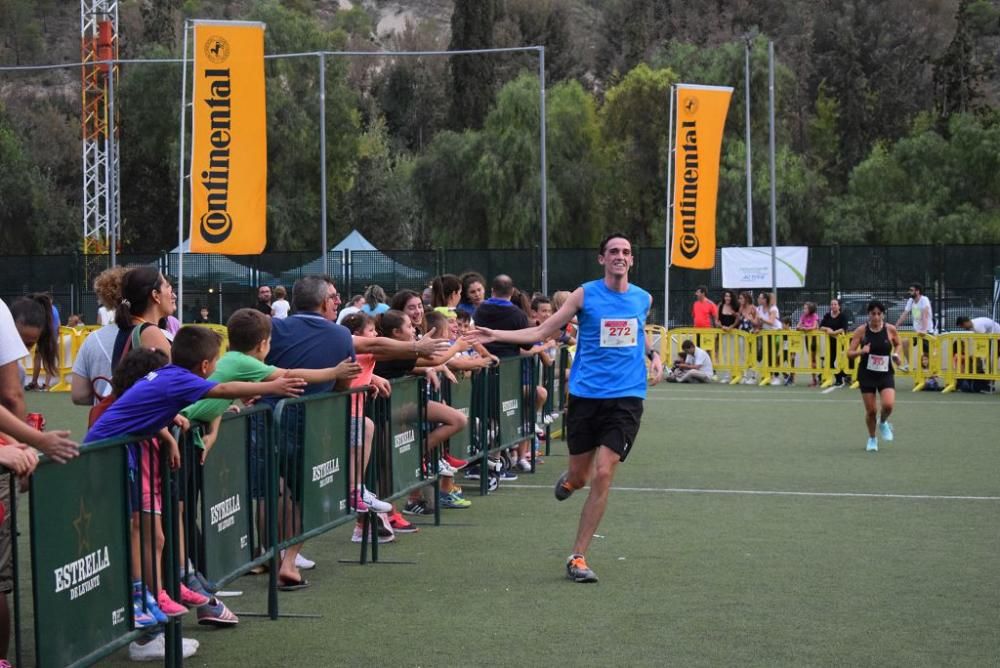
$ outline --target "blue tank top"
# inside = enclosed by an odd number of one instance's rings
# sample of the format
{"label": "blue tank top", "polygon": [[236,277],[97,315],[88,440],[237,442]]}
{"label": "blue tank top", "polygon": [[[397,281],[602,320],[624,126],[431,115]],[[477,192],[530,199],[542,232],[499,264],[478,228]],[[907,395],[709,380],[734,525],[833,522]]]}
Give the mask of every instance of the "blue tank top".
{"label": "blue tank top", "polygon": [[569,390],[574,396],[598,399],[633,397],[646,399],[646,377],[644,327],[651,301],[649,293],[631,284],[625,293],[614,292],[606,286],[602,278],[582,285],[584,292],[583,306],[578,315],[579,331],[577,339],[577,350],[570,375]]}

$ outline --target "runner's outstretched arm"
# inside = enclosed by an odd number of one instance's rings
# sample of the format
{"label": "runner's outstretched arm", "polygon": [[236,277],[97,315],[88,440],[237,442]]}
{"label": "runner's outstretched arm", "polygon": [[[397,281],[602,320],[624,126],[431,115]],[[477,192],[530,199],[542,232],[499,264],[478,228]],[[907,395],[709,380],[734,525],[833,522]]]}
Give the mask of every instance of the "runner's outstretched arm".
{"label": "runner's outstretched arm", "polygon": [[464,337],[474,343],[487,343],[496,342],[516,344],[533,344],[551,338],[575,317],[583,305],[583,288],[577,288],[558,311],[543,323],[537,326],[518,330],[496,330],[480,327],[475,328]]}

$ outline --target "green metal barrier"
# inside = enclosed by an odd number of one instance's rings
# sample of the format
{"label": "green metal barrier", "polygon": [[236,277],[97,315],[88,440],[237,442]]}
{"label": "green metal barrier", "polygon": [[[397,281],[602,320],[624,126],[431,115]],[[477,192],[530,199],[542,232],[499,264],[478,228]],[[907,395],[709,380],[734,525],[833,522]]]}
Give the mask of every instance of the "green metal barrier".
{"label": "green metal barrier", "polygon": [[389,433],[390,437],[389,462],[390,480],[392,481],[390,499],[395,499],[436,480],[436,460],[431,463],[433,472],[424,466],[426,441],[425,418],[425,379],[410,376],[392,381],[392,396],[386,399],[390,407],[389,416]]}
{"label": "green metal barrier", "polygon": [[185,466],[193,466],[196,474],[189,477],[183,496],[188,515],[187,544],[189,553],[208,579],[223,585],[271,558],[270,544],[257,528],[255,504],[264,502],[270,461],[265,455],[269,450],[273,414],[267,406],[257,406],[237,413],[228,413],[222,420],[216,440],[203,466],[197,464],[202,452],[193,446],[193,439],[186,439]]}
{"label": "green metal barrier", "polygon": [[[126,444],[142,440],[129,436],[87,444],[76,458],[62,465],[43,457],[31,480],[29,514],[35,657],[36,666],[90,666],[147,633],[133,628],[128,472]],[[163,554],[164,585],[173,597],[177,594],[176,562],[172,557],[175,550],[176,496],[170,492],[172,486],[164,448],[160,462],[164,474],[162,515],[166,542]],[[165,665],[181,665],[179,622],[174,620],[167,624],[167,653]],[[11,519],[16,537],[16,508],[12,494]],[[15,592],[15,619],[19,619],[20,603]],[[22,663],[21,641],[18,637],[18,664]],[[15,550],[15,579],[18,558]]]}
{"label": "green metal barrier", "polygon": [[[534,387],[534,382],[524,382],[526,377],[531,381],[534,377],[534,358],[511,357],[502,360],[498,368],[496,385],[497,409],[496,419],[498,427],[498,435],[490,450],[497,450],[511,447],[530,437],[532,432],[526,431],[525,408],[525,387]],[[526,366],[530,370],[530,374],[525,373]]]}
{"label": "green metal barrier", "polygon": [[477,370],[459,377],[458,383],[447,382],[443,384],[443,399],[445,403],[462,413],[468,420],[466,426],[449,440],[450,451],[455,457],[467,458],[476,451],[475,438],[474,384],[477,377],[483,373]]}
{"label": "green metal barrier", "polygon": [[[275,408],[275,453],[279,458],[278,471],[297,509],[294,530],[285,532],[285,537],[277,540],[277,548],[282,549],[320,534],[351,520],[354,514],[348,503],[348,459],[351,455],[348,443],[351,393],[325,394],[282,400]],[[273,481],[272,490],[278,490],[277,481]]]}

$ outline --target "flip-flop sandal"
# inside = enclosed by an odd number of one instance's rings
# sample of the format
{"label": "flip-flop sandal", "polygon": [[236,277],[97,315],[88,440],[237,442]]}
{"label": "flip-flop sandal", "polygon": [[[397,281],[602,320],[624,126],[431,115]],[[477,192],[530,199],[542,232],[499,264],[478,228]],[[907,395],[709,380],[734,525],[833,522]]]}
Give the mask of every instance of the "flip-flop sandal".
{"label": "flip-flop sandal", "polygon": [[306,588],[311,585],[307,579],[294,580],[285,578],[279,578],[278,590],[283,591],[294,591]]}

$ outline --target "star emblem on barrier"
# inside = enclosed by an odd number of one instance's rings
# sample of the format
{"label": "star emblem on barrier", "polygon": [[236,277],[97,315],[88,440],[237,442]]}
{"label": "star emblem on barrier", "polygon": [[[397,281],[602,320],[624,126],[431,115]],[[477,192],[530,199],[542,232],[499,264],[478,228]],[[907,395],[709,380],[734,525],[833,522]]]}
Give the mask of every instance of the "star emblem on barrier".
{"label": "star emblem on barrier", "polygon": [[220,484],[224,489],[228,490],[229,486],[229,482],[231,470],[227,463],[223,460],[222,464],[219,470],[219,480]]}
{"label": "star emblem on barrier", "polygon": [[82,555],[90,551],[89,531],[92,515],[93,514],[86,509],[83,497],[81,497],[78,517],[72,523],[77,534],[78,544],[78,555]]}

